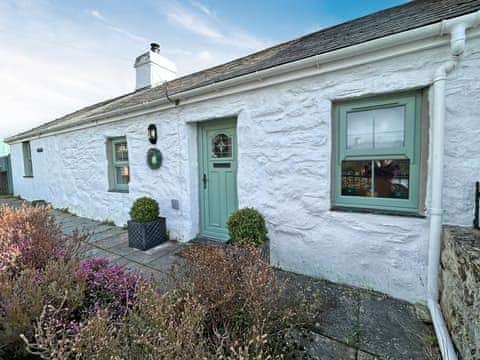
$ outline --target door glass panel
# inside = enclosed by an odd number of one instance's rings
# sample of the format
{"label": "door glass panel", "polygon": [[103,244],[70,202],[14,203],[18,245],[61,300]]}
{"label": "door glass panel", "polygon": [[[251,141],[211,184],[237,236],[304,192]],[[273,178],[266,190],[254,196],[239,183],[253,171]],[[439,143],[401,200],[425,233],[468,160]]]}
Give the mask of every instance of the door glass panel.
{"label": "door glass panel", "polygon": [[127,166],[122,166],[120,167],[116,167],[115,169],[115,173],[117,184],[128,184],[129,182],[129,167]]}
{"label": "door glass panel", "polygon": [[231,158],[232,156],[232,138],[229,136],[225,134],[219,134],[212,138],[212,146],[211,153],[213,158]]}
{"label": "door glass panel", "polygon": [[392,107],[365,111],[348,112],[346,124],[347,132],[347,149],[372,149],[404,147],[405,121],[405,106],[396,106]]}
{"label": "door glass panel", "polygon": [[409,176],[410,160],[406,159],[404,160],[375,160],[375,168],[374,185],[375,197],[386,198],[409,199]]}
{"label": "door glass panel", "polygon": [[342,161],[342,195],[347,196],[362,196],[371,197],[372,177],[371,169],[372,163],[369,159],[365,161]]}

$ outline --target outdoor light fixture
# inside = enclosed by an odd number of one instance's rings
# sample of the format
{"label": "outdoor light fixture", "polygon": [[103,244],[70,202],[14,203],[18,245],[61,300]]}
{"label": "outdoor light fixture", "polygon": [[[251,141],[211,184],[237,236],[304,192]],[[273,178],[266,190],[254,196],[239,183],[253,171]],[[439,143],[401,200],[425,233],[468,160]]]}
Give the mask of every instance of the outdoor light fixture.
{"label": "outdoor light fixture", "polygon": [[151,123],[148,127],[148,137],[151,144],[155,145],[157,142],[157,130],[156,125],[152,124]]}

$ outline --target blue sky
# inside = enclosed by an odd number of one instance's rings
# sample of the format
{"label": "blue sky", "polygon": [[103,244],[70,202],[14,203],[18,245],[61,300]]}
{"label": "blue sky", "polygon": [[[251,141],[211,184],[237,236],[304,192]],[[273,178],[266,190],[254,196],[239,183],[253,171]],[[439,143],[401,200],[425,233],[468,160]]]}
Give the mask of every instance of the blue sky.
{"label": "blue sky", "polygon": [[0,0],[0,108],[0,138],[28,129],[89,104],[133,90],[134,86],[133,59],[146,50],[150,41],[161,43],[161,53],[177,64],[179,75],[187,74],[326,27],[385,8],[407,2],[403,0],[371,0],[367,1],[349,0],[256,0],[230,1],[210,0],[139,0],[135,1],[43,0]]}

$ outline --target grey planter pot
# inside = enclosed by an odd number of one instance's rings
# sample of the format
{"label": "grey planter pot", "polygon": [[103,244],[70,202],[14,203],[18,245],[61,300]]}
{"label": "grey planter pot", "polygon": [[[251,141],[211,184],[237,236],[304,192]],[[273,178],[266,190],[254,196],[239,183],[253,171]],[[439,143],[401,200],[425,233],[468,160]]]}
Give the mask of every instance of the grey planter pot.
{"label": "grey planter pot", "polygon": [[147,250],[160,244],[168,240],[166,228],[166,219],[163,217],[159,217],[158,219],[150,222],[142,223],[137,222],[132,220],[128,221],[128,235],[129,247],[136,248],[142,250]]}

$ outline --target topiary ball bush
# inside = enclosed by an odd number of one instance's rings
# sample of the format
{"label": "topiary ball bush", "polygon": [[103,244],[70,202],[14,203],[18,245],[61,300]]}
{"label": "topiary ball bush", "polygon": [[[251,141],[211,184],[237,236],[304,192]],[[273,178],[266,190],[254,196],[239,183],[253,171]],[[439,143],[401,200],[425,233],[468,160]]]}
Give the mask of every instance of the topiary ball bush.
{"label": "topiary ball bush", "polygon": [[151,198],[147,197],[141,197],[134,201],[130,211],[130,215],[132,220],[140,223],[144,223],[153,221],[158,219],[159,215],[159,206],[157,201]]}
{"label": "topiary ball bush", "polygon": [[230,215],[227,224],[230,238],[232,243],[239,246],[258,246],[264,243],[267,239],[267,230],[263,216],[256,210],[252,208],[245,208],[236,211]]}

